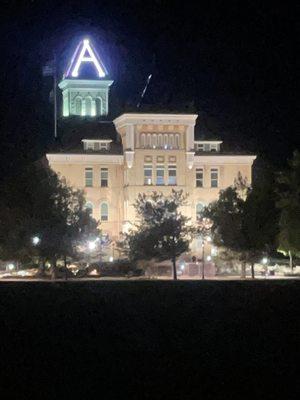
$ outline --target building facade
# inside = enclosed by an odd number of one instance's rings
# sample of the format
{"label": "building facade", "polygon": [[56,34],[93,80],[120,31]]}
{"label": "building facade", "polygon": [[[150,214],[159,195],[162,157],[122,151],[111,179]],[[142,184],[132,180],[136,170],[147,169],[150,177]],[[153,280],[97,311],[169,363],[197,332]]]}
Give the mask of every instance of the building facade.
{"label": "building facade", "polygon": [[[219,191],[233,184],[239,173],[251,183],[252,166],[255,156],[242,154],[233,154],[222,151],[222,142],[218,140],[195,140],[195,126],[197,119],[197,114],[133,113],[124,113],[110,122],[100,118],[108,113],[109,88],[113,81],[107,79],[102,66],[103,75],[90,79],[83,79],[80,75],[80,53],[85,63],[91,63],[97,75],[99,69],[93,60],[98,57],[91,47],[84,50],[78,50],[79,58],[72,61],[67,73],[59,85],[62,90],[63,102],[62,113],[66,122],[71,115],[85,116],[85,121],[72,121],[73,125],[78,123],[75,142],[72,137],[57,151],[47,154],[48,161],[53,170],[66,179],[67,183],[85,192],[87,201],[86,206],[90,208],[94,218],[100,221],[102,231],[108,234],[112,240],[117,240],[122,232],[127,231],[136,219],[135,211],[133,205],[139,193],[161,192],[167,196],[173,189],[182,190],[189,195],[187,204],[182,211],[195,223],[203,206],[218,198]],[[87,42],[82,41],[82,49]]]}

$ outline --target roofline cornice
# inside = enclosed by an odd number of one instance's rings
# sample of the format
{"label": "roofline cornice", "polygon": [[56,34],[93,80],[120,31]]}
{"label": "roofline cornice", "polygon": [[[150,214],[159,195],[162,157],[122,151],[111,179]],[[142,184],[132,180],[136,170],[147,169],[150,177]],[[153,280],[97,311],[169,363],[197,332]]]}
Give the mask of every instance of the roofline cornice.
{"label": "roofline cornice", "polygon": [[118,164],[121,165],[124,163],[124,155],[102,154],[92,154],[58,153],[47,153],[46,156],[50,164],[52,163],[65,164],[69,164],[96,163]]}
{"label": "roofline cornice", "polygon": [[198,116],[197,114],[179,114],[143,113],[125,113],[113,120],[114,124],[119,127],[123,126],[127,124],[137,124],[152,123],[158,124],[163,123],[180,123],[188,125],[195,125],[196,120]]}
{"label": "roofline cornice", "polygon": [[257,156],[255,155],[229,155],[215,154],[213,155],[195,155],[194,160],[194,164],[197,165],[210,164],[214,165],[219,164],[219,165],[226,164],[250,164],[252,165]]}

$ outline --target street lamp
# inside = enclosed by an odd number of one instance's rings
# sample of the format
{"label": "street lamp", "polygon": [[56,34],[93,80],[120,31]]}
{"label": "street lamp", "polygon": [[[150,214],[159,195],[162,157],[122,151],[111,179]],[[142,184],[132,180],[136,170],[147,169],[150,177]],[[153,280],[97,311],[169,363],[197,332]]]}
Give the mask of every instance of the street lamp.
{"label": "street lamp", "polygon": [[8,270],[11,271],[15,268],[15,265],[13,263],[9,263],[7,266]]}
{"label": "street lamp", "polygon": [[89,241],[88,244],[89,251],[90,250],[92,251],[95,250],[96,246],[96,241]]}
{"label": "street lamp", "polygon": [[37,236],[33,236],[35,237],[32,237],[32,243],[35,247],[36,246],[40,243],[41,239]]}

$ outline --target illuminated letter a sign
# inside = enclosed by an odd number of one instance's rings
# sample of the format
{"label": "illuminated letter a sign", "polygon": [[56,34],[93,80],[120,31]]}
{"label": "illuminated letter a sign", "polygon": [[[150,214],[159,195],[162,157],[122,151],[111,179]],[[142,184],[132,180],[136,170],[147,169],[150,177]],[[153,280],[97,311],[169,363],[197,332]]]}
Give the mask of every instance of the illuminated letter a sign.
{"label": "illuminated letter a sign", "polygon": [[92,49],[88,39],[84,39],[81,43],[82,43],[82,47],[71,73],[72,77],[78,77],[79,73],[79,69],[81,65],[82,62],[89,62],[93,63],[97,71],[99,77],[103,78],[104,76],[105,78],[105,73],[104,69],[100,64],[93,50]]}

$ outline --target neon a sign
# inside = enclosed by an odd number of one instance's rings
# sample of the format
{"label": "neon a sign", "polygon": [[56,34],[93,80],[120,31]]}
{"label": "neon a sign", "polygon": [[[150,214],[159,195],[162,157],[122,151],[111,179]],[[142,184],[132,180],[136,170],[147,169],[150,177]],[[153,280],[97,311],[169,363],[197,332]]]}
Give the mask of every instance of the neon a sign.
{"label": "neon a sign", "polygon": [[94,66],[96,71],[99,78],[102,78],[106,76],[106,72],[105,68],[96,52],[91,45],[89,39],[83,39],[78,45],[72,58],[71,62],[65,76],[78,77],[80,73],[80,69],[83,63],[92,63]]}

